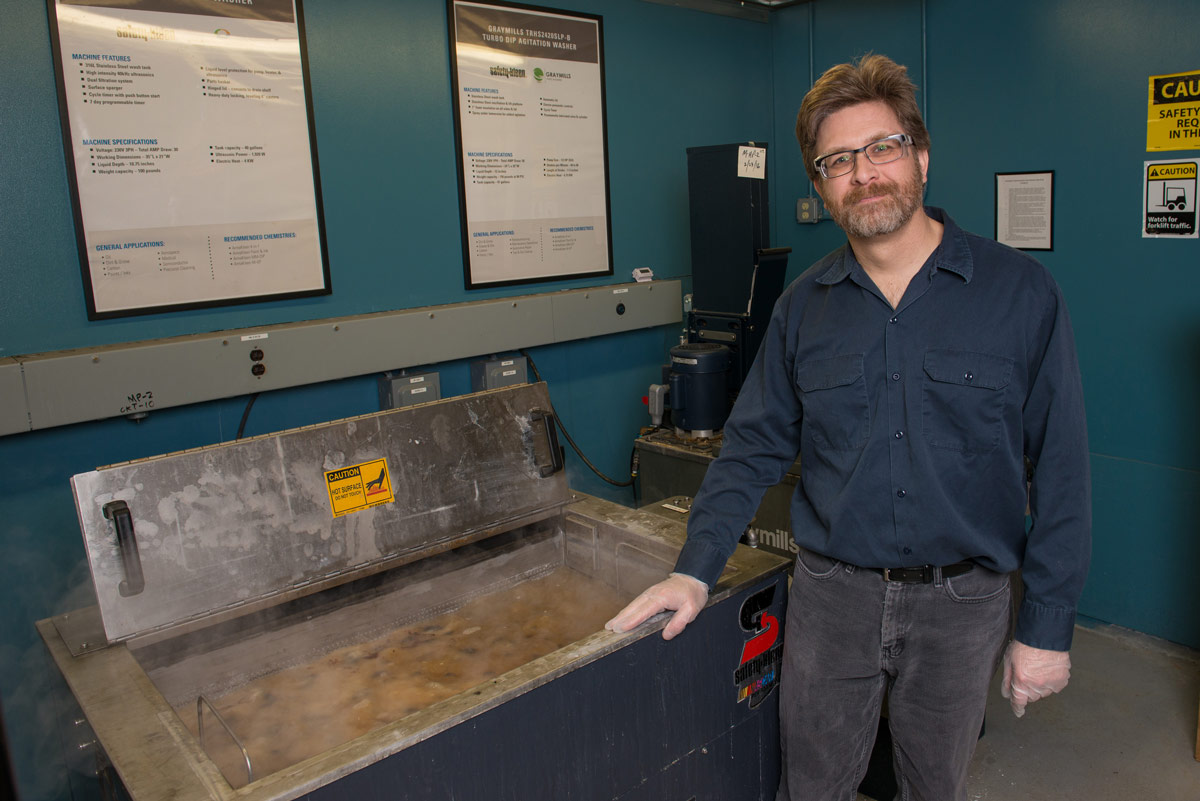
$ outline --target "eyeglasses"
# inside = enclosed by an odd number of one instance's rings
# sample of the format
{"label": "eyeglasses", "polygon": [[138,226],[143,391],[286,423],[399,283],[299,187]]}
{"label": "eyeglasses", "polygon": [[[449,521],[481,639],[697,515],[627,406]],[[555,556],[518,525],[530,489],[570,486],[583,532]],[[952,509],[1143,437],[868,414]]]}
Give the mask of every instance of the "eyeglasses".
{"label": "eyeglasses", "polygon": [[901,159],[907,152],[907,147],[913,144],[911,136],[904,134],[895,134],[875,141],[856,149],[841,151],[819,157],[814,160],[814,166],[825,179],[837,177],[851,172],[854,166],[856,154],[864,153],[872,164],[880,165]]}

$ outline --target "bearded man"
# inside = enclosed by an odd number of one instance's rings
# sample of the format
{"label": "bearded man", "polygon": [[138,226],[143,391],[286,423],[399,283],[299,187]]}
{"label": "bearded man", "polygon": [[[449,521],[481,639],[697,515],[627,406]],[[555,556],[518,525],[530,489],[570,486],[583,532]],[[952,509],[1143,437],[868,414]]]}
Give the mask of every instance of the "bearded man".
{"label": "bearded man", "polygon": [[[961,230],[942,209],[921,205],[930,164],[930,140],[904,67],[877,54],[829,69],[804,97],[796,130],[810,179],[849,241],[802,274],[780,297],[759,352],[725,428],[723,448],[693,502],[686,542],[670,578],[648,589],[607,625],[625,632],[661,610],[675,610],[662,635],[672,639],[696,616],[762,498],[799,456],[801,476],[790,506],[792,535],[799,549],[789,598],[780,704],[783,769],[777,801],[831,801],[852,798],[865,772],[886,693],[900,799],[958,801],[967,798],[966,776],[983,718],[990,681],[1003,654],[1003,692],[1020,716],[1028,703],[1066,686],[1073,626],[1090,556],[1089,463],[1081,383],[1071,328],[1061,292],[1045,268],[1030,256]],[[1011,577],[1018,569],[1025,585],[1013,633]]]}

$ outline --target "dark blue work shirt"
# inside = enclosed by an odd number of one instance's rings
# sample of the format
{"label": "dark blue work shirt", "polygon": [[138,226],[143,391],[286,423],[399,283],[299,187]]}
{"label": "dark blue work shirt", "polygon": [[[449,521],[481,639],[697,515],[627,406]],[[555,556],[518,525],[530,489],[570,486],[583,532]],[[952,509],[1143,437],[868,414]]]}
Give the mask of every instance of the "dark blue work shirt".
{"label": "dark blue work shirt", "polygon": [[[766,490],[778,482],[799,453],[801,477],[790,504],[792,535],[799,546],[862,567],[945,565],[969,559],[1001,573],[1021,568],[1025,589],[1015,636],[1037,649],[1067,650],[1090,557],[1090,479],[1082,389],[1072,332],[1062,294],[1044,266],[1026,254],[961,230],[942,210],[927,206],[925,213],[944,224],[942,241],[912,281],[894,311],[846,245],[822,259],[787,288],[778,301],[760,349],[725,428],[721,455],[709,468],[691,509],[688,538],[675,569],[713,585]],[[1028,499],[1024,458],[1035,468]],[[1025,525],[1028,500],[1033,526]]]}

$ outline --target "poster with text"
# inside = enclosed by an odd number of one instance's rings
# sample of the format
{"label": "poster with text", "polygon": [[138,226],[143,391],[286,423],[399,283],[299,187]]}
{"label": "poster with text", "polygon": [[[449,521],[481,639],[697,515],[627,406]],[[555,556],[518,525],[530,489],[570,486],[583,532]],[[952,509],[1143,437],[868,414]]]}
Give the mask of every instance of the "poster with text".
{"label": "poster with text", "polygon": [[465,279],[467,288],[612,274],[601,17],[526,6],[450,0],[452,75],[457,138]]}
{"label": "poster with text", "polygon": [[1053,189],[1054,171],[1023,173],[996,173],[995,236],[996,241],[1023,250],[1053,250]]}
{"label": "poster with text", "polygon": [[70,182],[90,320],[327,293],[330,289],[311,108],[306,76],[302,13],[297,0],[48,0]]}

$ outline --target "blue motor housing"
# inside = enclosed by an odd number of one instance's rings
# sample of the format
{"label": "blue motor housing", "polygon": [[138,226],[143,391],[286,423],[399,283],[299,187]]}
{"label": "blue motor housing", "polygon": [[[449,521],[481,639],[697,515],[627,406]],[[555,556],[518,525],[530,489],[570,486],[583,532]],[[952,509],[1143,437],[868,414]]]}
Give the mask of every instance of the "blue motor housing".
{"label": "blue motor housing", "polygon": [[673,347],[670,351],[671,364],[668,380],[672,420],[677,429],[699,435],[708,435],[722,428],[729,412],[729,401],[726,373],[730,364],[731,350],[724,345],[713,343],[688,343]]}

